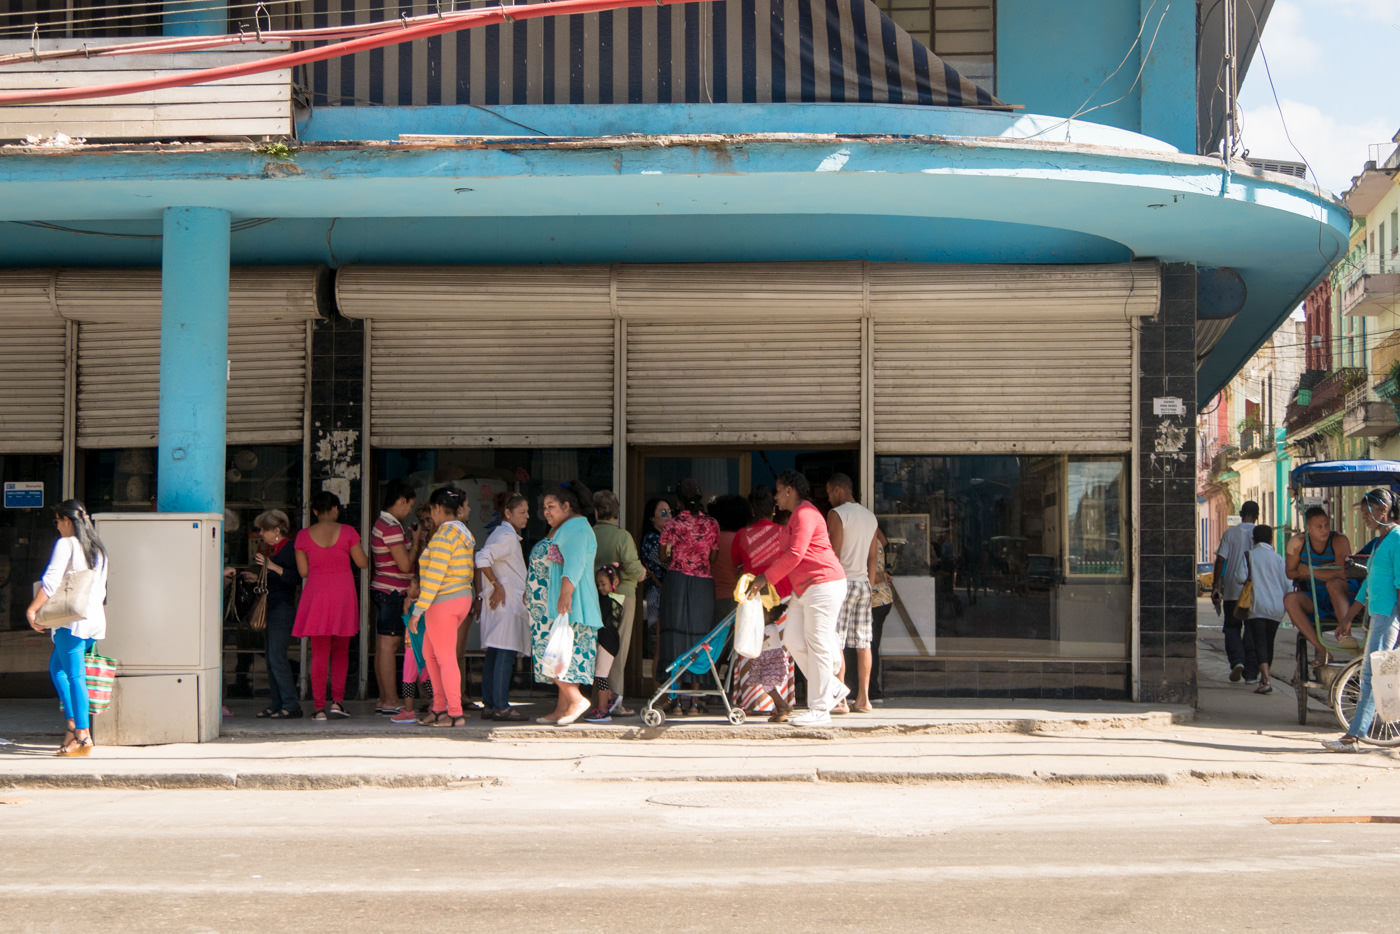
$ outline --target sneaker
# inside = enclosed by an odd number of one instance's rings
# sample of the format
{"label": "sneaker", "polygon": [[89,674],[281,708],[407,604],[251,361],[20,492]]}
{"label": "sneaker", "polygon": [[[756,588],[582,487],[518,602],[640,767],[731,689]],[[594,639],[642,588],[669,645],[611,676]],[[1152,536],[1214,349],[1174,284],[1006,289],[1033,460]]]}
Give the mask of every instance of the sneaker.
{"label": "sneaker", "polygon": [[1232,668],[1228,678],[1232,682],[1239,682],[1243,677],[1244,668],[1243,664],[1235,664]]}
{"label": "sneaker", "polygon": [[835,707],[843,703],[850,693],[849,688],[843,683],[837,682],[832,695],[831,702],[831,706]]}
{"label": "sneaker", "polygon": [[592,711],[585,717],[586,722],[593,723],[610,723],[612,718],[608,711],[600,708]]}
{"label": "sneaker", "polygon": [[1322,741],[1322,745],[1331,751],[1351,753],[1360,753],[1366,751],[1359,741],[1347,742],[1339,739]]}
{"label": "sneaker", "polygon": [[411,724],[415,723],[417,719],[417,715],[414,709],[410,707],[400,707],[396,713],[388,721],[394,724]]}
{"label": "sneaker", "polygon": [[809,710],[791,717],[788,722],[794,727],[807,728],[832,726],[832,720],[830,714],[824,711]]}

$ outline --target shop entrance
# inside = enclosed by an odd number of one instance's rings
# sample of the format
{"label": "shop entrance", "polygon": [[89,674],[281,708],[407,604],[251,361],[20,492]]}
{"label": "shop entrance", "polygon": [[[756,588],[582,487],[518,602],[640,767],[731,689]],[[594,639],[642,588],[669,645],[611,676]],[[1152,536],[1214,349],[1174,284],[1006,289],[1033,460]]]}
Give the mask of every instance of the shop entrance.
{"label": "shop entrance", "polygon": [[[663,496],[674,496],[681,481],[689,477],[698,481],[707,499],[728,495],[747,496],[755,486],[764,485],[772,489],[779,473],[795,469],[806,475],[811,484],[813,498],[821,508],[826,508],[825,481],[837,472],[851,476],[859,490],[858,449],[756,448],[733,446],[660,447],[634,447],[628,451],[628,482],[627,525],[638,543],[653,526],[645,512],[646,505]],[[638,650],[630,651],[627,668],[629,690],[634,692],[651,684],[651,667],[655,649],[655,632],[645,630],[632,643]]]}
{"label": "shop entrance", "polygon": [[628,525],[637,539],[646,531],[643,510],[648,500],[674,494],[679,484],[685,478],[696,478],[708,498],[731,494],[745,496],[756,486],[765,485],[772,489],[779,474],[793,468],[804,474],[812,484],[812,497],[820,506],[825,506],[825,480],[836,472],[852,476],[859,490],[858,449],[755,448],[716,446],[632,448],[628,458]]}

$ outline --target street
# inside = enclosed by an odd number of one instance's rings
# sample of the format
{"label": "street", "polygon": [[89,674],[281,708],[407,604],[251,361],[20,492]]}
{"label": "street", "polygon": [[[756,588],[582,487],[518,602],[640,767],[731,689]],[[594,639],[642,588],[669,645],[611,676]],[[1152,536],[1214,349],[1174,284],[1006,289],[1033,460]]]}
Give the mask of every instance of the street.
{"label": "street", "polygon": [[1392,931],[1395,923],[1388,879],[1400,864],[1400,828],[1392,824],[1270,824],[1268,816],[1400,815],[1400,780],[1387,775],[1343,787],[1231,782],[1164,787],[1044,786],[986,783],[916,785],[526,782],[414,791],[260,792],[7,792],[0,813],[12,869],[0,886],[7,931],[546,930],[897,930]]}
{"label": "street", "polygon": [[[157,781],[161,790],[19,782],[0,788],[0,820],[12,870],[0,884],[4,931],[382,931],[392,926],[424,931],[879,930],[1004,931],[1391,931],[1395,925],[1387,880],[1400,864],[1400,822],[1400,803],[1400,761],[1388,749],[1354,757],[1326,753],[1316,743],[1335,729],[1330,713],[1314,701],[1306,728],[1296,724],[1295,695],[1283,682],[1266,697],[1227,679],[1218,618],[1204,599],[1198,604],[1199,706],[1190,722],[1125,718],[1118,706],[1082,707],[1078,726],[1044,710],[1033,729],[1007,731],[972,719],[947,730],[921,720],[938,710],[893,707],[888,730],[776,739],[689,726],[652,741],[534,731],[465,740],[370,731],[276,738],[260,732],[201,747],[110,748],[59,770],[36,744],[12,745],[0,764],[15,773]],[[1288,671],[1293,632],[1279,633],[1278,670]],[[1017,705],[991,700],[979,716],[1011,716]],[[431,786],[380,787],[407,777]]]}

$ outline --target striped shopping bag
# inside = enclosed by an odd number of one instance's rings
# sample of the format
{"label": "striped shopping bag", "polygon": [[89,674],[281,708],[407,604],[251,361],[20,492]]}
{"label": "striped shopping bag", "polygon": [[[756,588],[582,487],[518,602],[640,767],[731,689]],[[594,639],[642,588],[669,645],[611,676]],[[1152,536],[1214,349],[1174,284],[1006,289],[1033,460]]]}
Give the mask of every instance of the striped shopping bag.
{"label": "striped shopping bag", "polygon": [[114,659],[90,651],[85,656],[86,685],[89,697],[90,712],[95,715],[107,710],[112,704],[116,664]]}

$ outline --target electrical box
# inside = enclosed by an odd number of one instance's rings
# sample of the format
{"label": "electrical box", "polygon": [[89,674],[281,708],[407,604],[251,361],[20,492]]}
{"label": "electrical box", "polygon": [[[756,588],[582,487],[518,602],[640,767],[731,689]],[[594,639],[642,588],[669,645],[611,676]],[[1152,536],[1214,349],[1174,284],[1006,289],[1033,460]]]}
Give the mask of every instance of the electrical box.
{"label": "electrical box", "polygon": [[[102,513],[92,517],[108,554],[107,632],[97,649],[117,661],[117,686],[113,709],[99,719],[115,714],[107,728],[120,738],[114,744],[208,741],[217,738],[220,724],[222,558],[222,515],[210,513]],[[126,696],[128,709],[116,712]]]}

